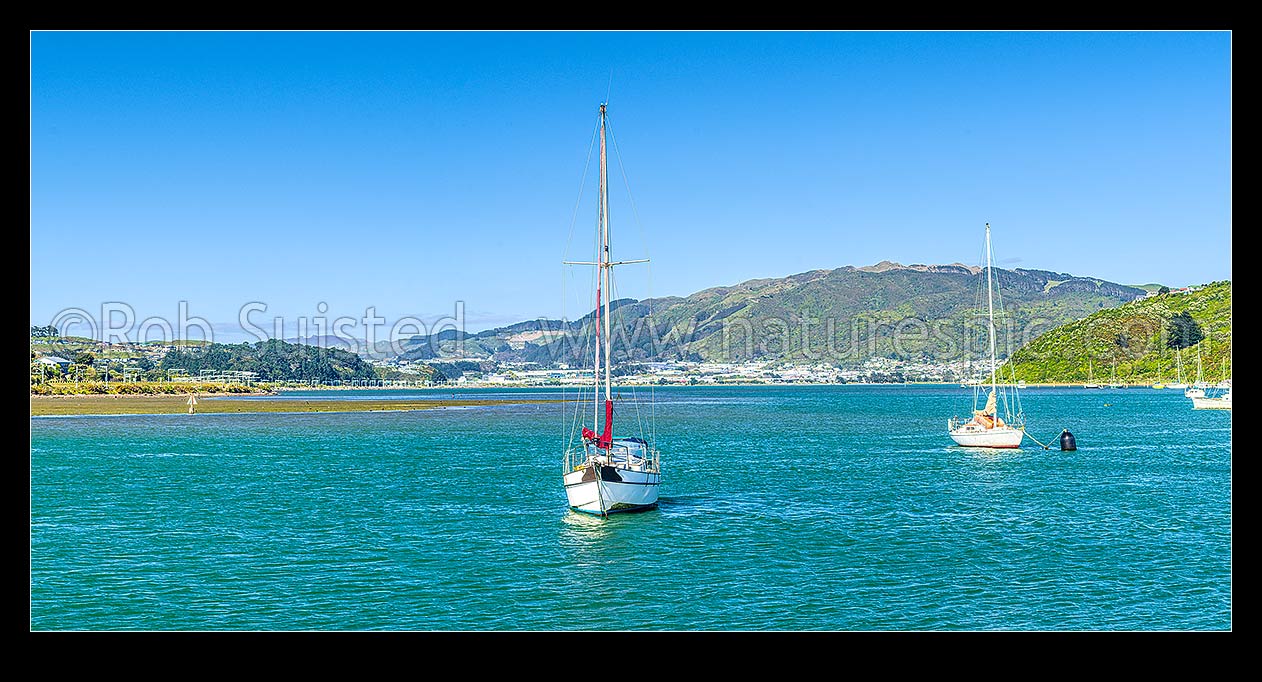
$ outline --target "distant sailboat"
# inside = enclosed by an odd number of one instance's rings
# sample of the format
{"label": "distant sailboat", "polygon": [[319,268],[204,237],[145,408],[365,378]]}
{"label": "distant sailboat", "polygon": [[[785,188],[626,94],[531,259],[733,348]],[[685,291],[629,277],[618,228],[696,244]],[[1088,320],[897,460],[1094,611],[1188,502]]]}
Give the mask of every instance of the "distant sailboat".
{"label": "distant sailboat", "polygon": [[1203,380],[1201,348],[1202,344],[1198,342],[1197,347],[1197,380],[1192,386],[1203,389],[1208,388],[1211,386],[1209,382]]}
{"label": "distant sailboat", "polygon": [[[976,409],[981,386],[974,390],[972,417],[966,421],[954,416],[948,420],[948,434],[957,444],[970,447],[995,448],[1018,448],[1024,436],[1024,417],[1018,406],[1016,415],[1012,414],[1013,402],[1018,398],[1016,385],[1000,384],[996,352],[996,329],[994,321],[993,262],[989,224],[987,222],[985,242],[989,348],[990,358],[990,384],[984,407],[980,410]],[[1000,417],[998,395],[1004,397],[1003,404],[1006,420]]]}
{"label": "distant sailboat", "polygon": [[1203,381],[1202,370],[1202,362],[1200,348],[1201,344],[1197,343],[1197,379],[1191,386],[1185,390],[1185,397],[1192,398],[1203,398],[1205,395],[1205,389],[1210,385]]}
{"label": "distant sailboat", "polygon": [[1227,371],[1227,358],[1223,358],[1222,363],[1222,378],[1215,386],[1215,388],[1224,389],[1231,389],[1231,379]]}
{"label": "distant sailboat", "polygon": [[[1201,396],[1191,395],[1193,409],[1202,410],[1215,409],[1224,410],[1231,410],[1232,400],[1232,381],[1227,375],[1227,357],[1222,359],[1222,378],[1214,388],[1203,390]],[[1220,395],[1207,395],[1206,391],[1214,390],[1223,390]],[[1199,377],[1199,353],[1198,355],[1198,379]],[[1198,390],[1194,388],[1188,391]]]}
{"label": "distant sailboat", "polygon": [[1202,410],[1210,409],[1231,410],[1232,400],[1232,392],[1229,387],[1222,396],[1210,397],[1201,396],[1192,398],[1193,409]]}
{"label": "distant sailboat", "polygon": [[964,358],[961,359],[961,378],[960,387],[972,387],[980,382],[976,379],[971,377],[971,362],[968,361],[966,353]]}
{"label": "distant sailboat", "polygon": [[[1222,394],[1214,396],[1210,395],[1192,396],[1193,409],[1202,410],[1215,409],[1224,410],[1231,410],[1232,400],[1232,389],[1230,379],[1224,378],[1215,388],[1223,390]],[[1226,373],[1226,359],[1224,359],[1224,377]]]}
{"label": "distant sailboat", "polygon": [[1187,389],[1188,385],[1184,381],[1182,372],[1181,355],[1180,349],[1176,347],[1176,374],[1177,382],[1168,384],[1165,386],[1170,389]]}
{"label": "distant sailboat", "polygon": [[1090,355],[1088,358],[1089,362],[1088,379],[1086,383],[1084,383],[1083,388],[1090,389],[1098,389],[1102,387],[1093,380],[1093,364]]}
{"label": "distant sailboat", "polygon": [[1127,387],[1126,385],[1118,382],[1116,374],[1116,362],[1114,359],[1112,366],[1112,378],[1108,386],[1109,388],[1114,389],[1123,389]]}

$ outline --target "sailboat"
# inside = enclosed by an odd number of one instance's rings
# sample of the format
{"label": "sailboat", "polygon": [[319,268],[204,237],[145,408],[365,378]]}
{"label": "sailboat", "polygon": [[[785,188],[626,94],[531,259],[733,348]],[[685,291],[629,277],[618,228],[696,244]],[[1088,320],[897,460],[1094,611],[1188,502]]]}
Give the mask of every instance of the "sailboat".
{"label": "sailboat", "polygon": [[1232,391],[1230,387],[1221,395],[1214,397],[1209,397],[1201,396],[1192,398],[1193,408],[1198,410],[1211,409],[1220,409],[1231,410],[1232,400]]}
{"label": "sailboat", "polygon": [[1202,368],[1202,361],[1200,349],[1200,342],[1197,345],[1197,379],[1191,386],[1185,390],[1185,397],[1192,398],[1202,398],[1206,395],[1204,389],[1210,385],[1203,381]]}
{"label": "sailboat", "polygon": [[1227,358],[1224,357],[1222,361],[1222,378],[1215,386],[1215,388],[1224,389],[1231,389],[1231,380],[1227,371]]}
{"label": "sailboat", "polygon": [[1086,383],[1084,383],[1083,388],[1090,389],[1096,389],[1103,388],[1097,383],[1093,381],[1093,364],[1089,355],[1089,364],[1088,379]]}
{"label": "sailboat", "polygon": [[1201,343],[1197,343],[1197,379],[1193,386],[1197,388],[1205,389],[1211,387],[1211,384],[1207,381],[1203,380],[1202,369]]}
{"label": "sailboat", "polygon": [[[996,329],[994,321],[993,265],[990,226],[987,222],[985,240],[989,348],[990,356],[990,384],[984,407],[980,410],[976,409],[982,385],[974,390],[972,417],[966,421],[954,416],[947,421],[949,436],[959,445],[971,447],[996,448],[1018,448],[1024,436],[1024,417],[1020,410],[1016,385],[1000,384],[996,353]],[[999,417],[999,399],[1001,395],[1006,419]],[[1011,411],[1015,400],[1018,408],[1014,416]]]}
{"label": "sailboat", "polygon": [[1108,388],[1115,389],[1123,389],[1127,386],[1117,381],[1116,370],[1116,362],[1114,359],[1112,366],[1112,378],[1109,384],[1108,383]]}
{"label": "sailboat", "polygon": [[[660,452],[644,436],[615,438],[613,434],[614,408],[611,356],[612,335],[609,300],[611,296],[613,267],[647,260],[611,261],[611,254],[606,145],[607,102],[599,106],[599,188],[597,230],[598,258],[596,262],[567,262],[567,264],[596,266],[594,326],[595,350],[593,357],[595,383],[591,403],[592,427],[582,426],[577,438],[571,427],[564,455],[563,483],[569,506],[576,511],[605,516],[611,513],[637,511],[656,507],[661,483]],[[585,403],[581,391],[575,405],[575,426],[579,426],[579,415]],[[603,411],[603,429],[595,431]]]}
{"label": "sailboat", "polygon": [[1176,347],[1176,374],[1177,382],[1168,384],[1165,386],[1170,389],[1187,389],[1188,385],[1184,381],[1182,373],[1181,354],[1181,350]]}
{"label": "sailboat", "polygon": [[967,354],[961,360],[961,378],[960,387],[971,387],[980,383],[978,379],[970,377],[972,373],[971,366],[971,362],[968,361]]}
{"label": "sailboat", "polygon": [[1212,395],[1192,396],[1193,409],[1201,410],[1210,409],[1220,409],[1231,410],[1232,400],[1232,381],[1227,375],[1227,359],[1223,358],[1222,380],[1211,389],[1205,390],[1221,390],[1220,395]]}
{"label": "sailboat", "polygon": [[[1193,409],[1202,410],[1208,409],[1231,410],[1232,400],[1232,382],[1227,376],[1227,359],[1223,358],[1222,380],[1211,388],[1205,389],[1205,394],[1198,396],[1191,396]],[[1207,395],[1212,390],[1222,390],[1219,395]]]}

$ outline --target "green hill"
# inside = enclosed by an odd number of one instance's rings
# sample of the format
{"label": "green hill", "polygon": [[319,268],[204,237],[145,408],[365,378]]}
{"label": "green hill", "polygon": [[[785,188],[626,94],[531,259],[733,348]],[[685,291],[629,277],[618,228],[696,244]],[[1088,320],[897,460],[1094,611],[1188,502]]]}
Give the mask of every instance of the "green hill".
{"label": "green hill", "polygon": [[[641,301],[622,299],[612,303],[615,326],[614,362],[683,359],[714,362],[773,361],[821,361],[840,365],[857,364],[871,357],[950,362],[980,355],[976,339],[985,305],[981,269],[962,265],[903,265],[883,261],[877,265],[812,271],[786,277],[751,280],[736,285],[711,288],[690,295]],[[994,270],[1008,319],[1004,327],[1022,330],[1024,338],[1142,296],[1144,291],[1094,278],[1030,269]],[[574,321],[534,320],[462,337],[465,358],[585,366],[590,360],[589,328],[593,315]],[[424,360],[454,354],[457,332],[445,331],[433,337],[414,337],[406,346],[404,358]],[[966,325],[971,334],[969,353],[960,344]],[[652,307],[652,326],[646,316]]]}
{"label": "green hill", "polygon": [[357,355],[344,350],[293,344],[276,339],[254,343],[226,344],[212,343],[200,348],[170,350],[162,359],[161,368],[165,370],[179,369],[195,376],[204,370],[223,371],[252,371],[258,373],[258,379],[265,381],[327,381],[378,378],[373,367]]}
{"label": "green hill", "polygon": [[1195,380],[1197,349],[1201,352],[1204,380],[1215,382],[1223,378],[1223,359],[1227,361],[1226,376],[1231,376],[1231,282],[1214,282],[1192,293],[1171,293],[1137,300],[1115,308],[1100,311],[1042,334],[1013,354],[1003,372],[1013,371],[1016,378],[1029,382],[1076,383],[1087,381],[1090,362],[1094,367],[1094,380],[1103,383],[1110,379],[1115,361],[1118,381],[1137,383],[1174,382],[1176,375],[1176,353],[1167,346],[1169,321],[1172,316],[1187,311],[1201,328],[1205,338],[1197,344],[1182,350],[1183,377],[1188,383]]}

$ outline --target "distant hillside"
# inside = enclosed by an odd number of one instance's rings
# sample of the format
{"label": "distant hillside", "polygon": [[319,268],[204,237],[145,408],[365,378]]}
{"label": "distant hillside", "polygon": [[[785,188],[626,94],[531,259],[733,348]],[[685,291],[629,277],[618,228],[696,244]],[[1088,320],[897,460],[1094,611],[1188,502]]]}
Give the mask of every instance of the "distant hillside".
{"label": "distant hillside", "polygon": [[1170,293],[1139,300],[1061,326],[1040,336],[1014,353],[1008,366],[1017,378],[1032,382],[1083,382],[1088,378],[1089,361],[1094,367],[1094,378],[1101,382],[1109,380],[1116,362],[1118,380],[1133,383],[1174,382],[1176,373],[1176,354],[1166,345],[1168,320],[1173,316],[1186,310],[1200,327],[1205,336],[1201,343],[1181,350],[1185,381],[1195,380],[1197,347],[1201,353],[1205,380],[1216,382],[1223,377],[1223,359],[1227,360],[1227,377],[1231,372],[1231,283],[1223,280],[1191,293]]}
{"label": "distant hillside", "polygon": [[[750,280],[737,285],[707,289],[685,297],[615,301],[613,316],[623,334],[614,339],[614,361],[685,359],[715,362],[767,361],[822,361],[841,365],[856,364],[872,356],[951,362],[979,355],[978,333],[985,334],[977,316],[984,308],[982,269],[961,265],[902,265],[886,261],[874,266],[818,270],[780,278]],[[994,270],[1007,315],[1006,326],[1018,332],[1011,345],[1059,325],[1143,296],[1142,290],[1093,278],[1029,269]],[[576,321],[534,320],[460,337],[452,330],[406,342],[404,358],[422,360],[452,355],[461,340],[465,357],[509,361],[586,364],[591,354],[589,327],[594,318],[591,313]],[[971,351],[961,346],[967,328]],[[652,308],[652,325],[646,315]]]}
{"label": "distant hillside", "polygon": [[323,348],[336,348],[354,352],[357,350],[357,342],[346,338],[332,335],[312,335],[305,337],[298,337],[283,339],[286,343],[298,345],[302,345],[315,346]]}
{"label": "distant hillside", "polygon": [[180,369],[194,376],[204,370],[225,371],[256,371],[262,381],[302,381],[315,380],[324,381],[377,378],[374,368],[357,355],[343,350],[293,344],[278,340],[269,340],[255,343],[227,344],[214,343],[199,349],[171,350],[162,359],[161,368],[165,370]]}

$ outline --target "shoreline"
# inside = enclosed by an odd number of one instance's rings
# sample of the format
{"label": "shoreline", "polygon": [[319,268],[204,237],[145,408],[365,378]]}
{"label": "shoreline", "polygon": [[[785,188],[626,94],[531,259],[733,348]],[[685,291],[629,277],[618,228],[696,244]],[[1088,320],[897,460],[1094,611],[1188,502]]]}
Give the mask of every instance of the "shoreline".
{"label": "shoreline", "polygon": [[[573,390],[580,386],[485,385],[484,386],[374,387],[281,388],[271,392],[199,394],[194,414],[404,412],[461,407],[478,407],[561,402],[560,398],[505,400],[492,400],[475,397],[442,397],[438,395],[408,399],[373,398],[358,400],[325,400],[313,397],[283,397],[287,392],[310,391],[369,390],[373,391],[412,390],[455,395],[456,391],[491,391],[509,389]],[[187,414],[187,394],[113,394],[41,395],[31,394],[30,399],[30,417]],[[691,384],[672,384],[659,387],[707,388],[805,388],[821,386],[935,386],[968,389],[953,382],[853,383],[839,384],[812,383],[776,384],[759,383]],[[1088,391],[1121,389],[1084,389],[1080,383],[1064,384],[1027,384],[1026,388],[1070,388]],[[628,385],[617,387],[621,390],[659,388],[658,385]],[[1149,384],[1129,384],[1125,388],[1157,390]]]}
{"label": "shoreline", "polygon": [[[377,400],[340,401],[291,399],[259,400],[240,399],[247,396],[202,396],[196,406],[194,416],[200,414],[325,413],[376,412],[406,412],[453,408],[482,407],[531,403],[553,403],[559,400],[491,400],[472,398],[465,399]],[[188,415],[187,396],[173,395],[129,395],[30,396],[30,417],[61,416]]]}
{"label": "shoreline", "polygon": [[[276,394],[298,391],[331,391],[348,390],[387,391],[391,390],[444,391],[500,389],[573,389],[588,388],[591,384],[565,384],[561,385],[547,384],[496,383],[491,384],[442,385],[426,386],[374,386],[280,387],[276,388]],[[733,382],[686,384],[616,384],[615,389],[685,388],[754,387],[873,386],[938,386],[968,388],[973,386],[960,386],[957,381],[947,382],[855,382],[833,383],[828,382],[760,383]],[[1083,388],[1083,382],[1064,383],[1027,383],[1023,388]],[[1122,384],[1126,388],[1152,388],[1152,383]]]}

